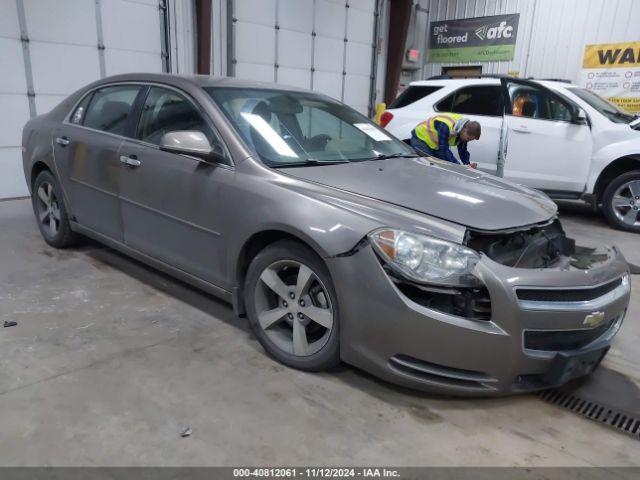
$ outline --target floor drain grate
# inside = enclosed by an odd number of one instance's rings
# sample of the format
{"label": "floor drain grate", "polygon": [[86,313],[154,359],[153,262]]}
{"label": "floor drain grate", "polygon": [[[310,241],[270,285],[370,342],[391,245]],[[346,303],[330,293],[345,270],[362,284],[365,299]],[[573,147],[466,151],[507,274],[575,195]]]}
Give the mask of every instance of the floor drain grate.
{"label": "floor drain grate", "polygon": [[603,403],[582,398],[575,394],[556,389],[550,389],[538,393],[539,397],[550,403],[564,408],[587,417],[592,420],[599,422],[631,435],[636,439],[640,439],[640,418],[616,408],[602,404]]}

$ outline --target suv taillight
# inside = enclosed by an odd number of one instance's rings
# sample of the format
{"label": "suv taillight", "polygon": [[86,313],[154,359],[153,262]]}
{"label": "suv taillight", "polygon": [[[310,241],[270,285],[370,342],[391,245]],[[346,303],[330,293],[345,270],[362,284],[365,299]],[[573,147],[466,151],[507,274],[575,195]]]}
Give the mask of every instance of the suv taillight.
{"label": "suv taillight", "polygon": [[380,119],[380,126],[384,128],[393,118],[393,115],[390,111],[386,111],[381,114]]}

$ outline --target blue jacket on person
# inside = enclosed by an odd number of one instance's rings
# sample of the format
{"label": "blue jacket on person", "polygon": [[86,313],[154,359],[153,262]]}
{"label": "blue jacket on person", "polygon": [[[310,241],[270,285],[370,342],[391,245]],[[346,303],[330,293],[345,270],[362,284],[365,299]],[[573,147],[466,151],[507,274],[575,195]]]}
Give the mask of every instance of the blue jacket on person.
{"label": "blue jacket on person", "polygon": [[435,124],[438,135],[438,150],[432,149],[423,141],[417,137],[414,130],[412,130],[411,146],[430,155],[453,163],[460,164],[469,165],[470,161],[470,155],[467,149],[467,142],[460,142],[457,146],[460,162],[450,150],[449,143],[450,131],[448,126],[444,123],[436,120]]}

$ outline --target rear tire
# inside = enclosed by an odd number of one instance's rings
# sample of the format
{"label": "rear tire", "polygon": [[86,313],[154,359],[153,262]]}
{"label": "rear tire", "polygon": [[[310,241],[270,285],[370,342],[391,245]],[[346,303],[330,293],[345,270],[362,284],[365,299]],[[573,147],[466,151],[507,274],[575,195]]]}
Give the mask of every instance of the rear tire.
{"label": "rear tire", "polygon": [[615,178],[607,187],[604,191],[602,205],[603,212],[608,222],[616,228],[627,231],[640,233],[640,171],[636,170],[621,175]]}
{"label": "rear tire", "polygon": [[60,186],[57,180],[50,171],[44,170],[37,176],[33,186],[32,195],[32,204],[39,230],[45,241],[49,245],[56,248],[66,248],[78,244],[79,236],[72,231],[70,227],[66,206],[65,206]]}
{"label": "rear tire", "polygon": [[250,264],[245,282],[244,297],[247,314],[252,330],[265,350],[273,357],[287,366],[306,371],[321,371],[336,366],[340,361],[339,336],[339,314],[337,296],[328,270],[321,259],[309,248],[297,242],[288,240],[274,243],[260,252]]}

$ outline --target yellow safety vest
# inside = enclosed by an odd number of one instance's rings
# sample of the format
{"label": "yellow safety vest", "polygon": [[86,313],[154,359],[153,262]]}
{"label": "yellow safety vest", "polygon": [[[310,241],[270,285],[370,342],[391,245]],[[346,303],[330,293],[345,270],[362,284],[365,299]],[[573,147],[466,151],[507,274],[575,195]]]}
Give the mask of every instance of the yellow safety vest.
{"label": "yellow safety vest", "polygon": [[416,126],[415,131],[416,136],[434,150],[438,150],[438,132],[435,125],[435,121],[439,121],[448,126],[450,132],[449,141],[449,146],[454,146],[459,143],[459,139],[457,135],[453,135],[453,130],[457,121],[463,118],[463,115],[452,113],[446,113],[433,116]]}

